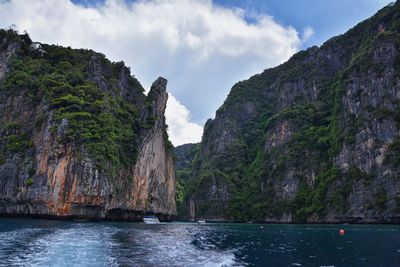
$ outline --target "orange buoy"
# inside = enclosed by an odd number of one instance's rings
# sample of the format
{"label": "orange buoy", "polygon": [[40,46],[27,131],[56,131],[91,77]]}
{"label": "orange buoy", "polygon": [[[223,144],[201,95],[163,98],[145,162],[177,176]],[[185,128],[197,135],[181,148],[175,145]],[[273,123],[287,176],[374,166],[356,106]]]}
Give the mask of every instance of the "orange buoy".
{"label": "orange buoy", "polygon": [[344,229],[340,229],[339,233],[340,235],[344,235],[345,233]]}

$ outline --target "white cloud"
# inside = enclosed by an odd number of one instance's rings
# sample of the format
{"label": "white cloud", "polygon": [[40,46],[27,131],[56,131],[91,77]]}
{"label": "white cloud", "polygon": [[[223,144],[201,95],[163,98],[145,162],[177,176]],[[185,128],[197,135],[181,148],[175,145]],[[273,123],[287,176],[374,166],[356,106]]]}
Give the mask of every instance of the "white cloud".
{"label": "white cloud", "polygon": [[187,143],[193,143],[198,142],[201,140],[203,128],[199,125],[190,121],[190,116],[189,112],[186,107],[177,101],[176,98],[169,94],[169,97],[166,110],[166,121],[168,125],[168,131],[171,141],[175,146]]}
{"label": "white cloud", "polygon": [[[265,14],[251,14],[251,22],[246,20],[246,10],[231,9],[216,5],[210,0],[139,0],[127,5],[124,0],[107,0],[104,5],[88,7],[73,4],[68,0],[0,0],[0,27],[7,27],[14,23],[20,31],[26,30],[33,40],[78,48],[89,48],[101,52],[114,61],[124,60],[138,79],[147,87],[159,76],[169,79],[169,90],[181,103],[190,109],[193,121],[203,123],[222,103],[232,85],[239,80],[246,79],[251,75],[278,64],[289,58],[302,43],[295,29],[278,24],[273,18]],[[171,139],[175,140],[175,144],[183,142],[174,136],[175,131],[171,131]],[[310,35],[309,29],[303,38]],[[170,120],[170,128],[175,123]]]}
{"label": "white cloud", "polygon": [[303,32],[302,38],[302,42],[305,43],[309,40],[310,40],[310,39],[314,34],[315,33],[313,28],[309,26],[305,28]]}

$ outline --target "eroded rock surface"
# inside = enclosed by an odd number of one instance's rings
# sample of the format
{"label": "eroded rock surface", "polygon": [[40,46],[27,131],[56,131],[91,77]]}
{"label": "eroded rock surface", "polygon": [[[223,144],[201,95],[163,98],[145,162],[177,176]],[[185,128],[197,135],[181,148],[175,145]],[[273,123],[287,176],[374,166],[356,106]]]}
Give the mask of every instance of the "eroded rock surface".
{"label": "eroded rock surface", "polygon": [[[42,91],[32,86],[33,90],[23,83],[19,86],[11,83],[7,75],[14,75],[15,60],[19,59],[24,64],[28,64],[20,54],[35,53],[35,51],[24,49],[24,45],[29,45],[30,39],[9,31],[1,34],[0,47],[0,147],[0,214],[19,215],[92,218],[97,219],[126,220],[140,220],[145,213],[154,213],[166,220],[171,219],[176,215],[175,192],[175,173],[171,147],[166,130],[164,113],[168,96],[166,90],[167,80],[159,77],[154,83],[147,98],[139,82],[131,76],[129,70],[121,63],[111,63],[102,55],[91,51],[73,50],[74,55],[87,55],[87,65],[84,72],[91,87],[81,87],[82,91],[70,89],[84,82],[78,72],[77,78],[68,76],[70,95],[61,96],[64,102],[71,99],[77,103],[72,108],[75,113],[69,111],[61,119],[59,113],[72,107],[54,108],[56,99],[51,100],[52,91],[42,95],[31,96],[31,90]],[[92,139],[90,131],[84,134],[90,138],[82,137],[83,133],[73,138],[69,137],[74,123],[72,115],[83,114],[76,111],[88,109],[88,105],[92,106],[90,117],[96,123],[96,116],[106,118],[117,111],[115,123],[120,123],[124,120],[132,120],[133,124],[126,123],[130,135],[122,143],[128,147],[129,142],[135,142],[137,151],[124,153],[124,148],[112,143],[108,147],[120,149],[116,156],[126,155],[123,163],[116,165],[119,159],[107,159],[108,151],[103,151],[101,147],[88,148]],[[71,51],[65,48],[43,45],[43,54],[31,54],[37,60],[52,60],[50,53],[60,53]],[[130,108],[132,113],[122,113],[126,110],[114,111],[116,106],[109,101],[118,101],[119,105]],[[89,90],[98,90],[100,98],[90,103]],[[66,67],[74,68],[81,62],[76,62],[72,60],[59,63]],[[116,138],[120,133],[104,133],[105,137]],[[42,78],[41,74],[33,74],[32,80]],[[79,102],[75,101],[80,94],[87,95]],[[138,114],[136,119],[130,119],[134,114]],[[100,149],[99,155],[95,154],[96,149]],[[98,145],[105,140],[98,140]]]}

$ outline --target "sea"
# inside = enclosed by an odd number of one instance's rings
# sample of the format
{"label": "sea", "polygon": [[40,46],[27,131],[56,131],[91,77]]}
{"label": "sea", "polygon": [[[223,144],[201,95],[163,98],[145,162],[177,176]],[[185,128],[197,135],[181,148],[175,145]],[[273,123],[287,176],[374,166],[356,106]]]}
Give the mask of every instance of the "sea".
{"label": "sea", "polygon": [[[400,225],[340,225],[256,224],[212,223],[202,224],[173,222],[150,225],[139,223],[117,222],[81,222],[33,219],[0,218],[0,266],[400,266]],[[345,231],[344,235],[339,234],[340,228]]]}

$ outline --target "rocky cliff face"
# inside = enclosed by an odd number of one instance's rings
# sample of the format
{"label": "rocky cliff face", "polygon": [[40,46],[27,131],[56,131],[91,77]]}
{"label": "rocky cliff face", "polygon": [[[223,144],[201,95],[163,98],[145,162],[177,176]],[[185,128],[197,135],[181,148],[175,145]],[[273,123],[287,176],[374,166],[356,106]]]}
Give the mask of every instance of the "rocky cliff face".
{"label": "rocky cliff face", "polygon": [[172,145],[169,144],[168,137],[166,133],[164,114],[168,97],[166,90],[167,81],[160,77],[153,85],[149,94],[151,101],[151,113],[156,119],[152,128],[144,135],[143,139],[133,173],[133,189],[131,193],[132,205],[133,209],[145,210],[149,210],[155,213],[162,214],[168,214],[172,215],[176,214],[175,193],[175,173],[174,164],[172,156]]}
{"label": "rocky cliff face", "polygon": [[334,37],[319,47],[313,47],[296,54],[287,62],[275,68],[267,70],[235,85],[214,119],[207,121],[197,158],[194,162],[191,183],[185,197],[185,216],[192,219],[202,217],[227,220],[277,222],[400,222],[400,175],[399,171],[400,145],[400,112],[400,1],[391,6],[387,6],[372,17],[340,36]]}
{"label": "rocky cliff face", "polygon": [[91,218],[121,220],[140,220],[144,213],[156,213],[163,219],[170,219],[176,215],[175,194],[175,174],[170,143],[167,136],[164,115],[167,99],[166,87],[167,81],[161,77],[155,81],[147,98],[143,93],[143,88],[122,63],[111,63],[101,54],[86,50],[76,50],[54,46],[42,45],[38,48],[32,43],[27,35],[19,35],[12,31],[0,30],[0,214]]}
{"label": "rocky cliff face", "polygon": [[176,177],[176,191],[177,211],[179,220],[185,220],[189,219],[185,214],[185,196],[191,184],[191,176],[193,169],[193,164],[198,153],[199,146],[198,142],[194,144],[186,144],[178,146],[174,148],[175,163]]}

